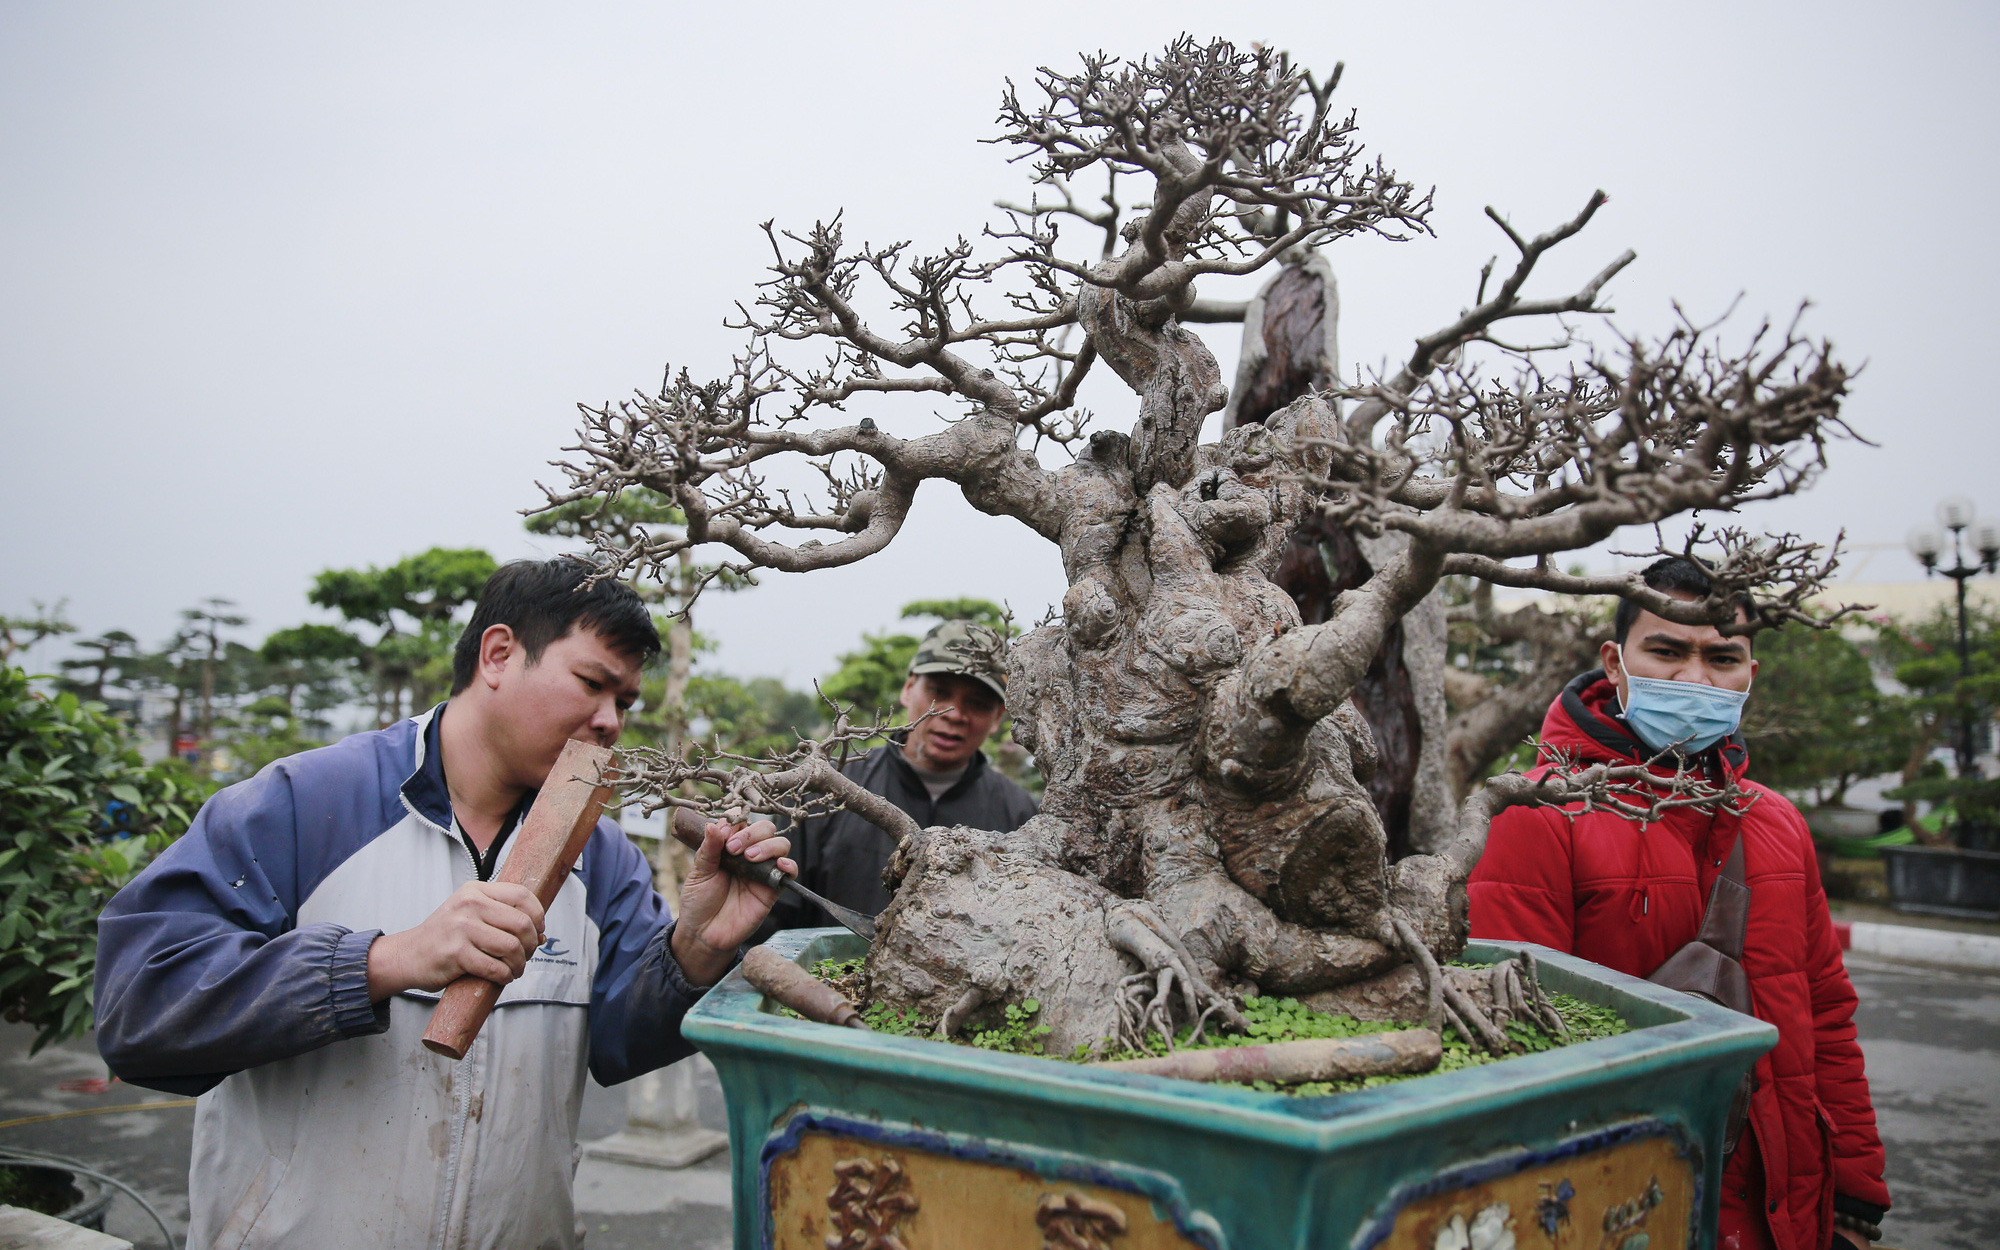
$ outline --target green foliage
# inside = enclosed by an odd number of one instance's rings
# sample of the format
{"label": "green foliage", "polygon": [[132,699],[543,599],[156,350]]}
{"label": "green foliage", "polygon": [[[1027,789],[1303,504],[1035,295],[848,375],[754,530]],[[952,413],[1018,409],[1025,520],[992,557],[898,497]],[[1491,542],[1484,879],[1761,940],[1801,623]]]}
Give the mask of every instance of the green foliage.
{"label": "green foliage", "polygon": [[34,602],[29,613],[21,615],[0,614],[0,663],[47,638],[74,632],[77,627],[66,618],[66,601],[59,601],[51,607],[39,601]]}
{"label": "green foliage", "polygon": [[225,750],[231,761],[230,773],[239,777],[253,776],[274,761],[324,745],[322,740],[305,732],[301,721],[277,696],[267,696],[256,701],[232,718],[234,732],[227,739]]}
{"label": "green foliage", "polygon": [[1877,656],[1908,693],[1900,703],[1910,746],[1903,767],[1904,785],[1888,797],[1936,804],[1958,845],[1991,849],[2000,846],[2000,780],[1952,776],[1930,759],[1933,749],[1954,745],[1962,721],[1983,722],[2000,703],[2000,613],[1974,602],[1967,610],[1969,672],[1961,669],[1956,609],[1947,605],[1928,618],[1910,625],[1885,620],[1878,627]]}
{"label": "green foliage", "polygon": [[1023,631],[1011,621],[1008,611],[1001,605],[980,598],[960,598],[945,600],[920,600],[905,604],[900,613],[901,618],[935,618],[939,620],[966,620],[989,627],[1004,634],[1011,639]]}
{"label": "green foliage", "polygon": [[680,529],[685,523],[684,513],[664,493],[642,487],[632,487],[614,496],[576,500],[534,513],[525,519],[524,526],[530,533],[588,540],[601,533],[629,543],[649,527]]}
{"label": "green foliage", "polygon": [[37,1027],[34,1049],[81,1033],[91,1022],[97,915],[115,891],[184,830],[205,792],[182,768],[143,764],[118,721],[67,691],[49,699],[32,690],[22,669],[0,667],[0,891],[6,898],[0,918],[0,1012]]}
{"label": "green foliage", "polygon": [[319,573],[307,598],[314,604],[336,610],[347,620],[364,622],[387,629],[405,629],[402,618],[433,621],[449,620],[460,606],[473,600],[497,566],[490,554],[480,549],[432,548],[383,568],[331,569]]}
{"label": "green foliage", "polygon": [[1395,1030],[1404,1026],[1389,1022],[1365,1022],[1346,1015],[1317,1011],[1292,998],[1254,996],[1244,1000],[1242,1011],[1248,1025],[1245,1035],[1219,1035],[1211,1041],[1204,1035],[1204,1043],[1216,1046],[1254,1045],[1268,1042],[1348,1037]]}
{"label": "green foliage", "polygon": [[821,681],[820,688],[824,695],[853,709],[862,719],[876,713],[888,719],[898,712],[900,696],[920,640],[919,636],[886,632],[863,634],[860,647],[839,656],[839,666],[833,674]]}
{"label": "green foliage", "polygon": [[722,749],[740,755],[757,756],[794,750],[801,736],[817,733],[825,722],[824,708],[808,693],[790,689],[776,678],[761,677],[744,680],[726,676],[695,675],[689,679],[685,702],[691,730],[705,742],[719,744]]}
{"label": "green foliage", "polygon": [[[1313,1011],[1291,999],[1250,999],[1260,1005],[1256,1018],[1267,1023],[1265,1034],[1202,1040],[1198,1047],[1244,1045],[1309,1038],[1349,1036],[1400,1029],[1406,1024],[1361,1022],[1348,1017]],[[1503,1027],[1520,1054],[1532,1054],[1626,1032],[1630,1028],[1616,1012],[1567,995],[1553,993],[1548,996],[1569,1031],[1557,1038],[1535,1025],[1515,1019]],[[1510,1056],[1496,1056],[1474,1047],[1450,1028],[1444,1034],[1440,1064],[1429,1073],[1379,1075],[1339,1082],[1311,1082],[1281,1087],[1265,1082],[1252,1083],[1252,1088],[1302,1097],[1316,1097],[1436,1075],[1501,1061]],[[1252,1013],[1246,1002],[1246,1016]]]}
{"label": "green foliage", "polygon": [[462,609],[472,603],[498,564],[482,549],[432,548],[382,568],[323,570],[315,579],[308,601],[338,611],[345,620],[376,627],[378,638],[361,652],[361,661],[373,688],[378,722],[385,725],[407,711],[414,712],[449,691],[452,652],[462,628]]}
{"label": "green foliage", "polygon": [[367,651],[366,644],[353,634],[336,626],[310,623],[276,631],[267,637],[259,649],[260,658],[271,664],[337,663],[343,661],[360,659]]}
{"label": "green foliage", "polygon": [[60,660],[58,666],[64,675],[57,682],[58,688],[76,693],[80,698],[103,701],[105,687],[136,664],[139,654],[136,638],[125,631],[114,629],[94,638],[78,641],[74,645],[95,654]]}
{"label": "green foliage", "polygon": [[[1347,1015],[1319,1011],[1289,997],[1250,996],[1240,1006],[1248,1027],[1243,1034],[1225,1034],[1207,1028],[1197,1042],[1191,1027],[1182,1029],[1175,1043],[1179,1049],[1215,1049],[1302,1040],[1350,1037],[1403,1030],[1411,1026],[1400,1022],[1366,1022]],[[1615,1010],[1557,992],[1548,997],[1568,1031],[1559,1037],[1525,1021],[1510,1021],[1503,1029],[1520,1054],[1531,1054],[1629,1032],[1630,1026]],[[932,1037],[936,1023],[911,1010],[900,1011],[881,1003],[866,1003],[865,958],[821,961],[812,973],[861,1007],[862,1020],[876,1032],[909,1037]],[[1016,1054],[1045,1056],[1045,1039],[1053,1029],[1036,1021],[1041,1004],[1034,998],[1005,1006],[1000,1023],[991,1028],[973,1027],[951,1041],[956,1044]],[[1380,1075],[1343,1082],[1317,1082],[1281,1087],[1264,1081],[1249,1087],[1304,1097],[1323,1096],[1487,1064],[1505,1059],[1473,1047],[1453,1030],[1445,1030],[1440,1065],[1430,1073]],[[1080,1045],[1070,1055],[1050,1056],[1071,1063],[1140,1058],[1137,1051]]]}
{"label": "green foliage", "polygon": [[[524,522],[525,528],[533,534],[574,539],[589,543],[605,540],[623,548],[647,538],[657,539],[677,535],[685,525],[685,516],[666,494],[642,487],[632,487],[612,496],[573,501],[532,514]],[[648,603],[668,602],[676,610],[686,607],[703,588],[731,591],[757,586],[755,575],[723,566],[698,564],[684,554],[682,559],[662,570],[663,582],[633,578],[629,584]]]}
{"label": "green foliage", "polygon": [[815,965],[812,971],[814,976],[830,983],[842,982],[863,973],[866,963],[866,956],[859,956],[846,960],[825,960]]}
{"label": "green foliage", "polygon": [[0,1205],[26,1208],[47,1215],[59,1215],[78,1203],[82,1195],[64,1171],[34,1166],[11,1166],[0,1164]]}
{"label": "green foliage", "polygon": [[1040,1055],[1044,1053],[1044,1038],[1053,1031],[1051,1026],[1034,1022],[1041,1008],[1037,999],[1030,998],[1005,1007],[1002,1022],[991,1030],[973,1030],[967,1039],[969,1044],[977,1048],[1016,1054]]}
{"label": "green foliage", "polygon": [[1790,794],[1810,791],[1815,803],[1838,804],[1853,782],[1899,768],[1909,750],[1909,726],[1895,698],[1878,690],[1871,665],[1860,647],[1836,631],[1793,627],[1770,632],[1757,639],[1758,676],[1745,709],[1743,729],[1756,779]]}
{"label": "green foliage", "polygon": [[862,1011],[862,1018],[871,1030],[893,1036],[920,1037],[929,1037],[934,1029],[934,1022],[923,1020],[915,1010],[900,1011],[879,1003],[870,1005]]}

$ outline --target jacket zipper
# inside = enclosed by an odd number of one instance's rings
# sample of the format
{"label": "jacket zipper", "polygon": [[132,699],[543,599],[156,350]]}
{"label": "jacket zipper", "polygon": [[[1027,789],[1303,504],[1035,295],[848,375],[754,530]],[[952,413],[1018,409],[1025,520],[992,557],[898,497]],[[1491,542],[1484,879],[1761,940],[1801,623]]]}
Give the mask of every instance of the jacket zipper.
{"label": "jacket zipper", "polygon": [[[471,1108],[471,1080],[474,1058],[482,1039],[475,1039],[472,1049],[457,1063],[454,1075],[454,1120],[450,1147],[440,1194],[439,1213],[433,1225],[435,1231],[431,1241],[432,1250],[444,1250],[448,1243],[463,1242],[466,1228],[460,1225],[457,1238],[450,1235],[453,1204]],[[473,880],[480,878],[477,858],[466,844],[417,810],[399,790],[399,801],[410,814],[452,841],[466,854],[471,865]]]}

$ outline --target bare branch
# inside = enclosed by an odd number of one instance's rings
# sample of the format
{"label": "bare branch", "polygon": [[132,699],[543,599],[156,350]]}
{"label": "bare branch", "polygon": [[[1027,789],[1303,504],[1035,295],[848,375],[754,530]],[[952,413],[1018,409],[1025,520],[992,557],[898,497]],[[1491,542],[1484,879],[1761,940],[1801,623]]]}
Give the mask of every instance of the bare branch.
{"label": "bare branch", "polygon": [[1676,554],[1695,561],[1710,575],[1712,590],[1702,599],[1680,598],[1646,586],[1641,570],[1606,575],[1575,575],[1542,565],[1530,568],[1506,565],[1477,555],[1457,554],[1446,559],[1447,573],[1467,573],[1498,585],[1574,595],[1605,595],[1627,599],[1663,618],[1680,624],[1713,625],[1725,635],[1746,636],[1790,622],[1825,630],[1849,614],[1870,610],[1865,606],[1846,606],[1827,616],[1813,612],[1807,604],[1829,583],[1838,566],[1844,531],[1827,547],[1790,534],[1761,538],[1733,526],[1712,533],[1698,523],[1678,551],[1661,547],[1650,553],[1617,553],[1625,557],[1643,560]]}
{"label": "bare branch", "polygon": [[[1566,297],[1523,302],[1519,295],[1540,259],[1553,247],[1578,233],[1609,198],[1601,190],[1594,193],[1577,216],[1532,240],[1525,240],[1490,206],[1485,212],[1505,232],[1520,254],[1516,265],[1490,300],[1484,300],[1447,326],[1417,340],[1415,351],[1401,371],[1381,388],[1382,394],[1366,397],[1347,418],[1351,442],[1366,443],[1376,425],[1396,408],[1392,397],[1412,391],[1431,370],[1454,355],[1463,345],[1482,339],[1499,321],[1565,313],[1606,313],[1612,310],[1596,305],[1597,296],[1608,281],[1637,257],[1628,248],[1583,286]],[[1490,262],[1480,281],[1480,296],[1484,295]]]}
{"label": "bare branch", "polygon": [[[880,723],[854,725],[846,710],[821,696],[833,714],[832,728],[820,739],[804,740],[789,754],[752,758],[693,743],[685,757],[648,747],[622,751],[621,791],[636,798],[646,814],[668,806],[687,807],[711,816],[734,820],[754,815],[781,815],[798,822],[845,807],[902,841],[921,832],[915,821],[891,802],[868,791],[839,771],[848,748],[884,736],[887,727]],[[683,788],[691,784],[709,788],[716,796],[700,800],[683,798]]]}
{"label": "bare branch", "polygon": [[1241,323],[1248,312],[1249,301],[1221,301],[1195,300],[1178,316],[1181,321],[1189,323]]}
{"label": "bare branch", "polygon": [[[1425,231],[1430,199],[1381,165],[1363,160],[1351,116],[1336,120],[1329,106],[1339,70],[1322,86],[1278,52],[1258,48],[1244,53],[1222,40],[1203,45],[1183,36],[1159,56],[1125,64],[1105,55],[1085,56],[1081,70],[1067,74],[1044,68],[1035,76],[1040,103],[1025,105],[1011,82],[1001,105],[1002,139],[1035,155],[1037,181],[1064,188],[1064,209],[1102,226],[1104,218],[1075,211],[1065,187],[1091,167],[1151,174],[1154,198],[1122,232],[1133,248],[1094,267],[1064,259],[1045,246],[1025,247],[1015,258],[1142,300],[1175,297],[1203,274],[1247,274],[1295,248],[1316,246],[1343,235],[1366,232],[1400,240]],[[1226,201],[1231,211],[1211,212],[1214,199]]]}
{"label": "bare branch", "polygon": [[1644,765],[1583,764],[1571,754],[1543,743],[1537,747],[1542,763],[1532,775],[1512,771],[1490,779],[1462,804],[1455,839],[1440,853],[1456,865],[1461,881],[1479,861],[1492,820],[1508,806],[1531,805],[1558,808],[1570,819],[1593,812],[1609,812],[1643,827],[1660,822],[1671,811],[1690,808],[1708,812],[1745,812],[1760,796],[1741,787],[1733,775],[1718,781],[1710,777],[1703,766],[1666,752]]}

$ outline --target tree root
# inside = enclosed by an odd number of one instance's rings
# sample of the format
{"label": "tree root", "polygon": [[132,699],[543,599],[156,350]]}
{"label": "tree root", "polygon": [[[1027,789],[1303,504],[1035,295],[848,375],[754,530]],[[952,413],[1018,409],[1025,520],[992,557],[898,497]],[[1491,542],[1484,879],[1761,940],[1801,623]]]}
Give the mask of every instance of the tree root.
{"label": "tree root", "polygon": [[972,986],[948,1009],[940,1019],[936,1029],[936,1036],[941,1039],[948,1039],[956,1034],[969,1016],[987,1001],[988,996],[985,990],[978,986]]}
{"label": "tree root", "polygon": [[1524,1002],[1531,1016],[1548,1031],[1559,1037],[1566,1037],[1569,1029],[1540,985],[1537,964],[1531,951],[1523,950],[1518,953],[1517,961],[1520,966]]}
{"label": "tree root", "polygon": [[1231,1000],[1210,987],[1198,971],[1198,964],[1177,936],[1144,901],[1126,900],[1108,910],[1106,921],[1110,944],[1139,963],[1142,970],[1123,979],[1117,991],[1119,1022],[1115,1041],[1122,1048],[1153,1054],[1151,1038],[1156,1033],[1166,1053],[1176,1049],[1174,1011],[1177,999],[1193,1029],[1190,1040],[1200,1040],[1211,1016],[1220,1016],[1225,1023],[1240,1032],[1248,1025]]}
{"label": "tree root", "polygon": [[[1400,915],[1390,912],[1390,923],[1396,942],[1416,966],[1421,976],[1426,997],[1425,1026],[1438,1031],[1447,1022],[1458,1025],[1458,1021],[1447,1017],[1448,1009],[1443,998],[1443,974],[1434,957],[1412,925]],[[1469,1036],[1461,1025],[1460,1034]]]}
{"label": "tree root", "polygon": [[[1500,1028],[1493,1023],[1472,999],[1446,980],[1442,988],[1445,1001],[1455,1014],[1454,1026],[1469,1043],[1479,1046],[1493,1054],[1502,1054],[1517,1049]],[[1472,1026],[1469,1030],[1465,1027],[1468,1023]]]}
{"label": "tree root", "polygon": [[1517,1051],[1520,1047],[1506,1036],[1504,1026],[1513,1019],[1524,1018],[1556,1036],[1566,1036],[1567,1028],[1542,989],[1532,954],[1524,949],[1512,959],[1494,963],[1488,974],[1494,1009],[1490,1017],[1473,998],[1453,984],[1408,920],[1392,912],[1388,921],[1397,942],[1418,970],[1426,996],[1425,1026],[1433,1029],[1452,1028],[1470,1044],[1496,1055]]}

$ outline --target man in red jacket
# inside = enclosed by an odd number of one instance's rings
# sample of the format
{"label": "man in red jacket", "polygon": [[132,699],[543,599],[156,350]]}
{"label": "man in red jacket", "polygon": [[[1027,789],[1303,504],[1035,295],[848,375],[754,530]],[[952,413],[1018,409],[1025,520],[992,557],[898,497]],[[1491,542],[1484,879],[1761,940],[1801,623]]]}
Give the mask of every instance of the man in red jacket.
{"label": "man in red jacket", "polygon": [[[1837,1237],[1865,1250],[1889,1204],[1883,1155],[1852,1017],[1856,1001],[1835,936],[1810,837],[1797,809],[1782,796],[1742,778],[1748,761],[1736,724],[1759,667],[1746,638],[1725,636],[1712,626],[1678,625],[1626,601],[1600,653],[1603,667],[1576,678],[1549,709],[1541,734],[1546,745],[1581,763],[1647,763],[1667,774],[1678,754],[1697,762],[1717,781],[1733,778],[1751,800],[1732,809],[1675,808],[1648,826],[1612,813],[1513,807],[1496,818],[1468,888],[1473,937],[1537,942],[1645,978],[1697,934],[1712,886],[1739,837],[1743,842],[1751,901],[1743,960],[1757,1017],[1778,1026],[1779,1044],[1759,1061],[1746,1131],[1725,1164],[1720,1227],[1722,1250],[1846,1250]],[[1642,576],[1654,590],[1693,601],[1710,593],[1710,579],[1698,563],[1678,557],[1654,563]]]}

